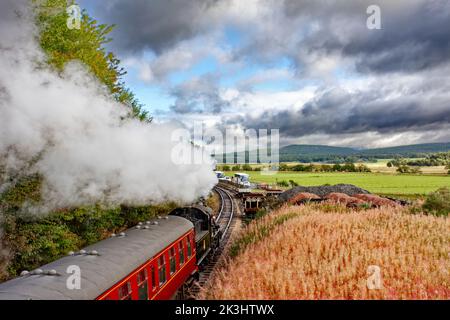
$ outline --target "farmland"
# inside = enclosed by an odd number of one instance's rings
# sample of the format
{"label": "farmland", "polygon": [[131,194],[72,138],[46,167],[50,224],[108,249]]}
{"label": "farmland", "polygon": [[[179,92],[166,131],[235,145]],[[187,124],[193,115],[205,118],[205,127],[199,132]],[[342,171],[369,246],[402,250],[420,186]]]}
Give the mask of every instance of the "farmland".
{"label": "farmland", "polygon": [[[354,184],[371,192],[384,195],[423,195],[436,190],[441,187],[450,186],[450,176],[442,175],[429,175],[425,174],[419,175],[406,175],[378,173],[309,173],[287,172],[280,172],[270,175],[265,174],[261,172],[253,171],[248,173],[252,182],[256,182],[274,184],[281,181],[287,181],[292,180],[300,185],[309,186],[329,184],[331,185],[340,183],[349,184]],[[227,173],[231,175],[234,173]]]}
{"label": "farmland", "polygon": [[213,284],[204,293],[204,298],[211,299],[449,299],[450,295],[448,247],[450,243],[450,222],[448,218],[422,215],[411,215],[406,208],[381,208],[364,211],[348,210],[338,206],[326,209],[315,206],[314,205],[284,207],[258,220],[254,221],[241,232],[234,244],[235,257],[221,270],[217,273]]}

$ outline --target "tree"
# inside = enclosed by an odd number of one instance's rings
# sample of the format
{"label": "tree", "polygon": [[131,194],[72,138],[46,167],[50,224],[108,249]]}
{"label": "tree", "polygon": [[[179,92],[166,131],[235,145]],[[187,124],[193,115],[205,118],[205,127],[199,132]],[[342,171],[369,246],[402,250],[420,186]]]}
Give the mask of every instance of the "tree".
{"label": "tree", "polygon": [[298,183],[294,182],[296,181],[290,180],[289,179],[289,183],[291,187],[295,187],[298,186]]}
{"label": "tree", "polygon": [[[102,83],[107,87],[113,97],[119,102],[130,108],[130,116],[135,117],[143,121],[149,122],[153,119],[137,99],[131,90],[126,87],[121,78],[127,73],[120,65],[120,60],[111,52],[105,50],[104,45],[112,40],[107,36],[115,27],[102,24],[98,24],[96,20],[92,19],[84,9],[82,12],[80,29],[69,29],[67,26],[67,20],[68,16],[66,10],[68,4],[68,0],[33,0],[36,14],[36,22],[39,28],[40,34],[40,45],[48,57],[48,63],[58,71],[61,72],[67,63],[74,60],[82,62],[98,79]],[[69,4],[75,4],[72,0]]]}
{"label": "tree", "polygon": [[241,168],[239,164],[237,164],[232,167],[232,171],[239,171]]}

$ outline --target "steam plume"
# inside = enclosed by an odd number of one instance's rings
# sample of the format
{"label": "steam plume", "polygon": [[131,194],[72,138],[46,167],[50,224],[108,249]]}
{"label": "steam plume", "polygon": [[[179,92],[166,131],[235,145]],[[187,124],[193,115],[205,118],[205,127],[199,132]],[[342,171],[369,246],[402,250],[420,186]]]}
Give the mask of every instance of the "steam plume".
{"label": "steam plume", "polygon": [[4,168],[4,179],[0,181],[0,192],[7,187],[7,178],[14,173],[40,173],[44,179],[42,195],[46,209],[89,204],[99,202],[114,204],[120,203],[141,205],[168,200],[190,202],[208,193],[216,181],[210,165],[175,165],[171,159],[171,153],[174,143],[170,138],[175,126],[171,124],[145,124],[135,120],[122,120],[126,115],[127,109],[112,99],[98,81],[79,63],[74,62],[68,65],[61,76],[43,66],[45,57],[36,40],[37,33],[26,1],[5,0],[0,5],[0,163]]}

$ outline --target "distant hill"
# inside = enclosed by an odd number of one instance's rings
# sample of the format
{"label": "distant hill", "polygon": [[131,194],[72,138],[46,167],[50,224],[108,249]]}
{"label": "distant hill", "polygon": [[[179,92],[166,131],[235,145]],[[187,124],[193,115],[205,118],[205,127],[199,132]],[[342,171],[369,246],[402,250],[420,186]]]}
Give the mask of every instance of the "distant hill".
{"label": "distant hill", "polygon": [[[419,144],[384,148],[364,149],[358,149],[346,147],[338,147],[319,145],[290,145],[280,148],[279,154],[280,156],[280,162],[339,162],[369,160],[400,157],[407,158],[419,158],[431,153],[444,152],[450,151],[450,143],[431,143],[427,144]],[[235,155],[239,158],[238,163],[244,162],[243,159],[248,158],[249,152],[240,152]],[[256,159],[256,152],[252,150],[251,155]],[[223,162],[220,156],[216,157],[219,162]]]}
{"label": "distant hill", "polygon": [[318,145],[291,145],[280,148],[280,161],[283,162],[300,161],[300,162],[323,161],[326,159],[335,159],[349,156],[354,154],[358,151],[356,149],[343,147],[337,147]]}
{"label": "distant hill", "polygon": [[393,156],[412,157],[420,157],[424,154],[443,152],[450,151],[450,143],[434,143],[430,144],[420,144],[383,148],[369,149],[363,150],[361,154],[370,156],[371,155],[375,155],[379,158],[389,158]]}

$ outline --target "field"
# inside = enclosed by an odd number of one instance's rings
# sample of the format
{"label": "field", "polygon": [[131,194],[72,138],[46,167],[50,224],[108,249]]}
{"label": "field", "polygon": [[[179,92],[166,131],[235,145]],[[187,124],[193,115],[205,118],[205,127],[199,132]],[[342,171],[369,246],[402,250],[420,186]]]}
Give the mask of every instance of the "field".
{"label": "field", "polygon": [[356,212],[339,207],[324,209],[317,206],[295,206],[285,207],[258,220],[254,221],[239,234],[232,247],[234,258],[217,273],[210,288],[204,291],[203,298],[210,299],[450,299],[450,293],[448,248],[450,244],[450,222],[448,218],[410,214],[403,208],[382,208]]}
{"label": "field", "polygon": [[[274,184],[283,180],[287,181],[292,180],[300,185],[309,186],[329,184],[331,185],[340,183],[353,184],[374,193],[385,195],[423,195],[436,190],[441,187],[450,187],[450,176],[440,175],[406,175],[394,174],[372,173],[308,173],[286,172],[281,172],[271,175],[262,174],[261,172],[247,172],[250,176],[250,181],[255,182]],[[235,173],[228,173],[229,176]]]}
{"label": "field", "polygon": [[[393,159],[380,159],[376,162],[366,162],[361,164],[363,164],[370,168],[372,172],[379,173],[390,173],[395,174],[396,172],[396,168],[394,167],[389,167],[388,168],[387,163]],[[432,166],[430,167],[420,167],[421,172],[424,174],[430,174],[443,175],[447,174],[448,170],[443,166]],[[421,158],[416,158],[414,159],[404,159],[407,160],[417,160]]]}

